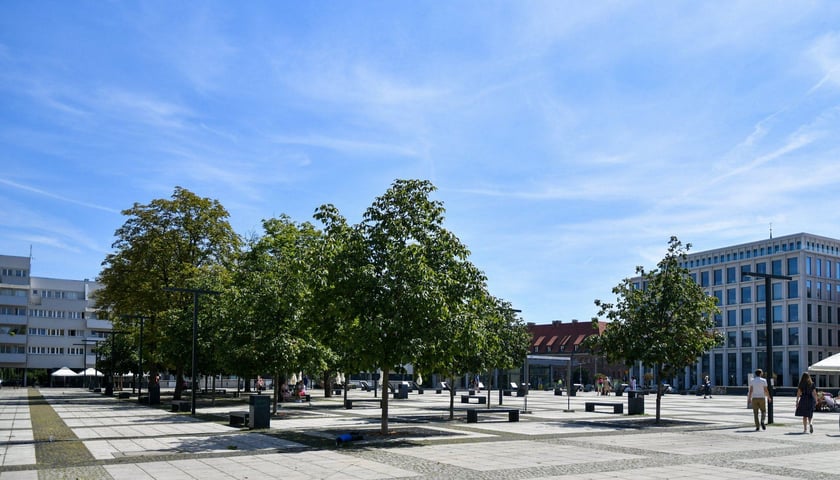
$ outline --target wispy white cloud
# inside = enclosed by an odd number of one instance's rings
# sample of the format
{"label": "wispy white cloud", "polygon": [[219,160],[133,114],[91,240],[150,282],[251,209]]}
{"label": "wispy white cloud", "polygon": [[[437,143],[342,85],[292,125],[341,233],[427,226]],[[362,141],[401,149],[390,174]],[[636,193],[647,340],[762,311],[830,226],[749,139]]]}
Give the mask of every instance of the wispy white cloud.
{"label": "wispy white cloud", "polygon": [[109,207],[87,202],[77,200],[56,194],[40,189],[2,178],[0,178],[0,184],[44,197],[50,198],[64,203],[77,205],[88,208],[98,210],[110,213],[119,213],[119,210]]}
{"label": "wispy white cloud", "polygon": [[325,137],[316,135],[295,137],[289,136],[277,135],[269,138],[272,143],[287,145],[298,145],[329,149],[355,155],[372,154],[382,155],[380,154],[394,155],[406,157],[416,157],[420,154],[411,147],[395,144],[372,142]]}

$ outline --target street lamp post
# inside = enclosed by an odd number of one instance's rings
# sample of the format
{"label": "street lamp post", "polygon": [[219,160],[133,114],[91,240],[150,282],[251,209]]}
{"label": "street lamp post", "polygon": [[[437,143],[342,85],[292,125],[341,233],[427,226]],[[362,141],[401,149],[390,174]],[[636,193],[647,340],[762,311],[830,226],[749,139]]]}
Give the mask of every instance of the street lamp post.
{"label": "street lamp post", "polygon": [[198,297],[203,294],[219,295],[220,292],[203,289],[181,288],[165,287],[164,291],[192,293],[193,299],[192,351],[192,361],[191,378],[192,386],[191,390],[192,394],[191,403],[191,415],[196,416],[196,378],[197,372],[196,368],[197,364],[197,327]]}
{"label": "street lamp post", "polygon": [[772,325],[773,321],[772,304],[771,280],[775,279],[782,280],[793,280],[790,276],[742,271],[741,273],[742,277],[749,276],[764,278],[765,284],[765,327],[766,347],[765,370],[767,372],[768,386],[768,391],[771,399],[767,407],[768,413],[767,424],[773,424],[773,404],[772,400],[774,391],[774,385],[772,337]]}

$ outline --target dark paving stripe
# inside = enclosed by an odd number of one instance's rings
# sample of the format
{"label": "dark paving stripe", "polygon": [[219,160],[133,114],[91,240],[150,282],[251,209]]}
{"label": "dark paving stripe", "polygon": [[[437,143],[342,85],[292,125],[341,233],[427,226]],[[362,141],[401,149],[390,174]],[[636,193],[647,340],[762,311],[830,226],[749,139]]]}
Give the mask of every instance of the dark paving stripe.
{"label": "dark paving stripe", "polygon": [[95,462],[94,457],[38,391],[33,388],[29,388],[29,406],[35,446],[36,461],[39,468],[64,467],[71,465],[90,464]]}

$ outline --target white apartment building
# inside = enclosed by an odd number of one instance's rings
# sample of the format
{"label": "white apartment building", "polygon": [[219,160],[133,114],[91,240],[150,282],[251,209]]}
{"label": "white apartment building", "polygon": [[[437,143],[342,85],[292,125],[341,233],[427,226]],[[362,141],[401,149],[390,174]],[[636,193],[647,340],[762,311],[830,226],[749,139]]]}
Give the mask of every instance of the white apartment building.
{"label": "white apartment building", "polygon": [[[797,386],[800,375],[812,364],[840,351],[840,240],[804,233],[800,233],[690,254],[683,264],[693,279],[711,295],[717,297],[721,313],[714,320],[724,339],[723,344],[702,357],[694,367],[687,369],[685,375],[673,380],[682,388],[700,384],[704,375],[709,375],[713,384],[723,386],[746,385],[750,374],[758,368],[764,369],[767,348],[766,327],[766,294],[771,298],[773,371],[776,386]],[[765,278],[743,276],[745,271],[790,276],[791,280],[771,280],[770,292],[765,292]],[[836,377],[816,379],[821,386],[836,387]]]}
{"label": "white apartment building", "polygon": [[17,380],[29,384],[32,371],[50,372],[65,366],[79,372],[95,365],[96,355],[92,352],[97,343],[104,340],[112,328],[110,321],[98,319],[92,299],[92,293],[101,287],[98,283],[87,280],[70,280],[35,277],[31,276],[31,262],[29,257],[10,256],[0,255],[0,377],[6,381]]}

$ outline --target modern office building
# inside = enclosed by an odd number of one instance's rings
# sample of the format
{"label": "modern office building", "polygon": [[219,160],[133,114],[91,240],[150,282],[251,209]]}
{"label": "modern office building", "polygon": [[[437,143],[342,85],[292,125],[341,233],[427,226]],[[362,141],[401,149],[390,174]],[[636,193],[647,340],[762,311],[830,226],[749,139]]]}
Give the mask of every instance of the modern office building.
{"label": "modern office building", "polygon": [[[772,360],[775,386],[796,386],[800,376],[812,364],[840,351],[840,240],[804,233],[790,235],[689,254],[682,265],[690,271],[691,277],[711,295],[717,296],[720,313],[713,320],[725,339],[723,344],[702,357],[697,364],[673,381],[683,388],[699,384],[704,375],[709,375],[713,385],[746,385],[749,377],[758,367],[764,369],[767,349],[766,321],[769,313],[772,320]],[[771,279],[770,290],[766,291],[765,278],[744,275],[743,272],[787,276],[791,279]],[[818,376],[818,385],[837,388],[837,377]],[[767,295],[771,301],[770,313],[766,307]]]}
{"label": "modern office building", "polygon": [[94,346],[105,339],[112,328],[110,321],[98,319],[91,296],[101,285],[88,280],[70,280],[35,277],[31,276],[31,261],[29,257],[10,256],[0,255],[0,377],[6,381],[17,381],[29,384],[35,374],[42,377],[64,366],[79,372],[95,365]]}

